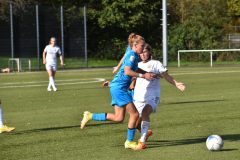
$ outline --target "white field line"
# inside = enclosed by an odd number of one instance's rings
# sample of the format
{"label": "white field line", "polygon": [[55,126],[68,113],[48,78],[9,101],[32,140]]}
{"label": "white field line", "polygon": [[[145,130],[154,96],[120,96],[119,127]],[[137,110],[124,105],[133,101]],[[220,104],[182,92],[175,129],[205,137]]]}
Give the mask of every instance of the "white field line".
{"label": "white field line", "polygon": [[[106,80],[102,78],[91,78],[93,79],[89,79],[89,81],[76,82],[62,83],[57,84],[58,86],[65,85],[69,85],[82,84],[86,84],[93,83],[102,82]],[[33,84],[29,84],[27,85],[18,85],[4,86],[0,86],[0,88],[18,88],[33,87],[39,87],[48,85],[46,84],[35,84],[31,85]],[[62,81],[64,81],[63,79]]]}
{"label": "white field line", "polygon": [[[21,84],[31,84],[46,83],[50,81],[31,81],[29,82],[20,82],[6,83],[1,83],[0,86],[3,85],[14,85],[15,83],[15,85],[19,84],[23,85]],[[67,80],[55,80],[55,82],[64,82],[79,81],[85,81],[83,80],[88,81],[91,79],[69,79]]]}
{"label": "white field line", "polygon": [[208,74],[215,74],[230,73],[240,73],[240,69],[239,71],[218,71],[204,72],[205,71],[199,72],[191,72],[187,73],[189,72],[179,73],[170,73],[170,75],[193,75]]}
{"label": "white field line", "polygon": [[[0,88],[16,88],[33,87],[46,86],[46,84],[38,84],[41,83],[46,83],[49,81],[34,81],[30,82],[24,82],[6,83],[2,83],[0,86]],[[60,80],[55,81],[58,82],[71,82],[69,83],[60,83],[56,85],[69,85],[82,84],[95,83],[99,82],[102,82],[106,79],[100,78],[93,78],[91,79],[78,79]],[[239,71],[217,71],[203,72],[205,71],[199,72],[192,72],[186,73],[188,72],[176,73],[172,73],[169,75],[192,75],[209,74],[214,74],[231,73],[240,73],[240,69]],[[79,82],[75,82],[73,81],[78,81],[81,80],[87,80],[89,81]],[[22,85],[22,84],[26,84],[27,85]],[[5,85],[7,86],[2,86]],[[13,85],[14,84],[16,85]]]}

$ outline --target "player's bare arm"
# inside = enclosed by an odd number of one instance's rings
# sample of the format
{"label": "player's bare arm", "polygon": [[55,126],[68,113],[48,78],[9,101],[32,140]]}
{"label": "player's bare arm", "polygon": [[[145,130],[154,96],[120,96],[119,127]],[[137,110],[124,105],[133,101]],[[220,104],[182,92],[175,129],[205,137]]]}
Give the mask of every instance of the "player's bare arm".
{"label": "player's bare arm", "polygon": [[46,51],[44,49],[43,54],[43,64],[46,64]]}
{"label": "player's bare arm", "polygon": [[64,59],[63,55],[60,55],[60,62],[61,66],[64,66]]}
{"label": "player's bare arm", "polygon": [[127,66],[125,66],[124,69],[124,73],[129,76],[133,77],[137,77],[144,78],[148,80],[151,80],[155,78],[156,74],[150,73],[143,73],[145,74],[135,72],[131,70],[131,68]]}
{"label": "player's bare arm", "polygon": [[123,62],[124,56],[123,56],[117,66],[113,67],[113,74],[114,74],[118,71],[121,66]]}
{"label": "player's bare arm", "polygon": [[162,72],[162,76],[166,79],[166,81],[175,86],[176,86],[176,88],[183,92],[186,88],[185,84],[181,82],[176,81],[173,77],[168,74],[168,72],[164,72],[163,74]]}
{"label": "player's bare arm", "polygon": [[129,89],[132,90],[135,88],[136,82],[136,77],[133,77],[132,80],[131,85],[130,83]]}

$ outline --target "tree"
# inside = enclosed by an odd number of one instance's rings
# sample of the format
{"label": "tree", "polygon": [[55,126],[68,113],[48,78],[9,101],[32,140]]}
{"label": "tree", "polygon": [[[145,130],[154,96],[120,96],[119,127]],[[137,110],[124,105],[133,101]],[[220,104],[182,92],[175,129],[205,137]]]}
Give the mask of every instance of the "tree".
{"label": "tree", "polygon": [[231,16],[238,17],[240,16],[240,1],[238,0],[227,0],[228,10],[228,12]]}
{"label": "tree", "polygon": [[180,9],[176,12],[180,13],[179,16],[180,23],[176,23],[170,28],[169,37],[170,54],[174,57],[176,57],[177,50],[182,49],[205,49],[220,48],[224,47],[221,42],[222,37],[224,34],[224,24],[228,23],[229,19],[224,11],[228,10],[227,9],[227,3],[223,0],[217,0],[213,4],[211,0],[197,0],[188,4],[191,2],[188,0],[182,0],[177,8]]}

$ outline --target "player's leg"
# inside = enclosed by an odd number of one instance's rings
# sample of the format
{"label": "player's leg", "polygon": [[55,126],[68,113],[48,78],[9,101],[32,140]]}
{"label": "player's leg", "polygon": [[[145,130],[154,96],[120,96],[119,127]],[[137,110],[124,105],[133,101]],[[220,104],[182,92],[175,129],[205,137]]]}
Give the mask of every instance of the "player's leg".
{"label": "player's leg", "polygon": [[3,127],[3,119],[2,112],[2,108],[0,106],[0,128]]}
{"label": "player's leg", "polygon": [[[141,131],[141,125],[142,119],[140,115],[136,123],[136,128],[140,133]],[[139,112],[139,114],[140,114],[140,113]]]}
{"label": "player's leg", "polygon": [[51,69],[52,70],[50,65],[48,64],[45,65],[46,69],[46,70],[48,74],[49,79],[49,83],[48,86],[47,91],[52,91],[51,86],[51,78],[50,78],[52,75]]}
{"label": "player's leg", "polygon": [[119,107],[115,105],[114,110],[115,111],[114,114],[110,113],[107,113],[106,115],[106,119],[111,121],[118,122],[122,122],[124,119],[126,111],[126,107]]}
{"label": "player's leg", "polygon": [[145,142],[147,135],[148,137],[148,132],[150,124],[150,115],[153,111],[152,106],[151,107],[148,103],[144,108],[142,114],[141,130],[141,135],[140,142],[146,143]]}
{"label": "player's leg", "polygon": [[135,150],[137,146],[137,143],[133,141],[135,136],[136,128],[136,123],[138,119],[139,115],[138,112],[133,103],[130,103],[126,105],[126,110],[129,114],[130,115],[129,119],[128,124],[127,139],[125,143],[125,148],[135,149],[133,150]]}
{"label": "player's leg", "polygon": [[108,120],[116,122],[122,122],[124,120],[125,114],[125,109],[126,111],[125,107],[119,107],[115,105],[114,109],[114,113],[92,113],[88,111],[85,111],[83,117],[83,118],[81,122],[81,129],[83,129],[88,121],[92,120],[95,121],[106,121]]}
{"label": "player's leg", "polygon": [[55,83],[56,67],[57,66],[53,66],[52,75],[52,86],[54,91],[58,91],[57,90]]}
{"label": "player's leg", "polygon": [[51,86],[55,92],[56,90],[57,92],[57,89],[55,85],[54,79],[56,71],[54,70],[53,66],[47,65],[46,65],[49,78],[48,92],[49,91],[51,91]]}
{"label": "player's leg", "polygon": [[9,127],[3,124],[3,116],[2,112],[1,101],[0,102],[0,133],[6,132],[10,132],[14,130],[16,128],[12,127]]}
{"label": "player's leg", "polygon": [[[145,143],[147,138],[153,133],[147,129],[149,129],[150,119],[150,117],[149,119],[151,112],[152,114],[152,108],[151,106],[147,104],[147,106],[146,104],[142,111],[141,116],[142,121],[141,122],[141,138],[139,140],[138,144],[136,148],[136,150],[141,150],[146,148],[147,147]],[[149,133],[150,132],[152,133]]]}

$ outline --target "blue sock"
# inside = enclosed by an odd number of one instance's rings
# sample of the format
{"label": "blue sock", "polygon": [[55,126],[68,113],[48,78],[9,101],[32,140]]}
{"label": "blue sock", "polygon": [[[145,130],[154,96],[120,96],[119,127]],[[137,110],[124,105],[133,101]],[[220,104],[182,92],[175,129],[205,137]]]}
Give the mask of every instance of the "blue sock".
{"label": "blue sock", "polygon": [[135,133],[136,129],[135,128],[129,129],[128,127],[127,136],[128,141],[133,141],[135,136]]}
{"label": "blue sock", "polygon": [[107,120],[106,117],[106,113],[97,113],[99,114],[93,113],[92,118],[92,120],[99,121],[106,121]]}

